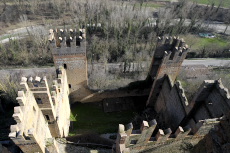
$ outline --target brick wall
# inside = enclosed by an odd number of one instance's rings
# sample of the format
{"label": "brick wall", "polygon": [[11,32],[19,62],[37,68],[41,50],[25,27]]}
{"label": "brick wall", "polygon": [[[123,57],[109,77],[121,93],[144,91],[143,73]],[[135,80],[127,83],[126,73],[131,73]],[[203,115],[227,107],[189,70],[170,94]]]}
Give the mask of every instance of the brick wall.
{"label": "brick wall", "polygon": [[[86,40],[85,29],[79,29],[82,31],[78,32],[77,30],[68,29],[70,30],[65,29],[63,33],[61,29],[60,29],[53,32],[54,37],[51,37],[51,39],[54,43],[53,44],[53,52],[52,52],[55,65],[56,69],[60,66],[64,67],[66,71],[71,101],[76,102],[76,101],[80,101],[91,94],[93,93],[88,89],[87,85],[88,85],[87,63],[86,52]],[[69,41],[71,37],[70,46],[66,44],[68,39]]]}

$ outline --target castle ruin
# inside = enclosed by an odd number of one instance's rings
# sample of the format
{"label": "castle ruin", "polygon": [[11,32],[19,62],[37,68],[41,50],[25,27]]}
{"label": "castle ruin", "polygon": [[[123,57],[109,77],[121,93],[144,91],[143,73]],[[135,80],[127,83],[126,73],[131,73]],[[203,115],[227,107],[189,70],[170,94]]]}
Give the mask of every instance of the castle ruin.
{"label": "castle ruin", "polygon": [[[152,86],[146,104],[146,108],[156,113],[150,117],[153,119],[142,122],[140,129],[134,129],[132,122],[125,126],[120,123],[116,143],[113,150],[118,153],[129,152],[140,152],[154,149],[186,140],[195,140],[199,141],[206,138],[212,129],[221,124],[225,124],[230,108],[230,97],[228,91],[223,85],[221,80],[206,80],[198,90],[192,101],[188,101],[180,82],[176,80],[179,71],[188,51],[188,47],[185,43],[183,39],[169,37],[164,39],[159,37],[157,45],[149,71],[148,78],[150,78]],[[39,152],[43,153],[47,150],[51,152],[59,152],[55,139],[56,138],[68,136],[70,119],[70,101],[76,101],[85,102],[85,100],[93,101],[111,97],[111,92],[97,93],[91,91],[88,87],[86,48],[86,30],[81,28],[79,32],[75,29],[64,30],[60,29],[50,30],[50,34],[49,39],[54,49],[52,52],[55,65],[57,72],[57,80],[53,81],[52,90],[51,92],[45,76],[42,78],[37,76],[28,78],[23,77],[21,81],[22,90],[18,92],[18,102],[20,106],[15,107],[13,116],[17,124],[11,126],[11,132],[9,136],[15,144],[19,146],[22,151],[30,153]],[[118,97],[142,94],[135,91],[113,91],[121,94],[114,95]]]}
{"label": "castle ruin", "polygon": [[61,66],[58,70],[58,79],[53,81],[52,90],[51,92],[47,82],[46,76],[42,78],[37,76],[28,78],[22,77],[20,85],[21,85],[21,91],[18,91],[18,95],[17,100],[20,106],[14,107],[14,112],[13,117],[17,123],[16,125],[11,125],[11,132],[9,136],[17,146],[19,146],[22,151],[26,153],[39,152],[44,153],[49,148],[45,146],[54,145],[53,149],[54,147],[55,152],[59,152],[56,146],[55,137],[64,137],[68,136],[69,131],[70,119],[70,106],[68,97],[69,91],[65,68],[64,70]]}
{"label": "castle ruin", "polygon": [[70,92],[70,97],[72,100],[74,95],[74,101],[80,101],[85,97],[92,93],[88,90],[87,84],[88,85],[87,65],[86,50],[86,34],[85,29],[80,29],[79,32],[75,29],[64,30],[60,29],[56,29],[55,31],[51,30],[50,31],[50,36],[49,40],[51,41],[54,49],[52,53],[54,62],[55,64],[55,68],[58,68],[59,66],[63,66],[66,71],[67,76],[68,80],[68,84]]}
{"label": "castle ruin", "polygon": [[[205,80],[204,82],[197,91],[193,99],[189,102],[179,81],[175,81],[180,69],[182,63],[187,53],[188,48],[183,39],[175,38],[165,38],[167,39],[158,38],[158,42],[149,73],[149,75],[153,81],[151,90],[146,106],[157,114],[150,116],[150,118],[157,118],[146,122],[148,121],[143,121],[141,125],[140,130],[138,129],[133,130],[133,126],[130,122],[126,127],[120,123],[115,147],[117,153],[140,152],[157,150],[158,147],[165,147],[169,145],[173,146],[186,140],[197,141],[194,145],[203,139],[209,136],[210,137],[208,141],[212,142],[213,146],[207,146],[206,150],[212,151],[216,149],[214,143],[210,139],[218,139],[222,141],[223,148],[221,148],[222,151],[227,153],[230,146],[228,142],[230,138],[230,136],[223,138],[224,133],[228,131],[228,125],[223,128],[222,124],[228,123],[230,108],[230,96],[227,88],[225,88],[220,80]],[[210,131],[214,130],[218,126],[222,128],[220,136],[216,137],[212,135],[210,136]]]}

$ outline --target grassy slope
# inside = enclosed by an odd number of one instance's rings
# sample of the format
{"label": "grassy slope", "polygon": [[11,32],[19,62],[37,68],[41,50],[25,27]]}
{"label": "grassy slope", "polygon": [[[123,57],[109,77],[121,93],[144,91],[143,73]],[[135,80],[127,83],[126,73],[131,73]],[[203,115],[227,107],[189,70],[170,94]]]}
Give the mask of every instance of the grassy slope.
{"label": "grassy slope", "polygon": [[199,43],[194,44],[193,48],[195,49],[198,48],[205,46],[207,46],[211,44],[215,44],[221,47],[225,47],[229,44],[228,43],[226,40],[219,38],[197,38],[199,42]]}
{"label": "grassy slope", "polygon": [[[220,1],[221,0],[192,0],[192,1],[202,4],[207,4],[211,5],[213,2],[217,7],[219,5]],[[229,8],[230,6],[230,0],[223,0],[223,2],[222,7],[226,7]]]}
{"label": "grassy slope", "polygon": [[73,121],[74,128],[70,129],[70,135],[80,134],[91,133],[100,133],[98,134],[107,133],[112,133],[117,132],[118,128],[118,124],[126,124],[130,122],[132,118],[134,112],[130,111],[116,112],[108,113],[104,113],[101,107],[90,104],[82,104],[80,103],[71,108],[71,118],[70,116],[71,121]]}
{"label": "grassy slope", "polygon": [[220,48],[224,48],[230,45],[229,41],[227,41],[227,40],[220,37],[212,38],[202,38],[198,36],[194,35],[181,35],[180,37],[185,39],[186,42],[192,50],[201,50],[205,47],[212,45],[214,45]]}
{"label": "grassy slope", "polygon": [[165,5],[161,3],[151,2],[144,2],[143,4],[142,2],[142,6],[140,3],[137,3],[136,2],[135,7],[141,7],[139,6],[145,7],[154,8],[158,8],[163,6]]}

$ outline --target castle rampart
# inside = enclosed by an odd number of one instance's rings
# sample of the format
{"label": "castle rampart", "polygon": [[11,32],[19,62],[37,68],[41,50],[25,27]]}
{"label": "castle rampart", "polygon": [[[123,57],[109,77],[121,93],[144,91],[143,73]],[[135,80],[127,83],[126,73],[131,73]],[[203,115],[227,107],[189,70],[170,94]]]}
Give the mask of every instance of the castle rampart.
{"label": "castle rampart", "polygon": [[53,50],[52,52],[55,65],[56,69],[60,66],[64,67],[65,71],[66,70],[68,82],[68,86],[70,91],[70,97],[71,101],[80,101],[84,98],[93,93],[89,91],[87,86],[88,84],[87,64],[86,51],[86,34],[85,29],[80,29],[79,32],[75,29],[68,29],[70,30],[64,29],[57,29],[54,31],[55,30],[50,30],[50,39],[49,39],[53,46]]}
{"label": "castle rampart", "polygon": [[[54,81],[55,83],[54,87],[55,91],[52,91],[52,98],[51,96],[49,88],[46,77],[41,78],[37,76],[35,78],[31,77],[30,78],[22,77],[21,82],[22,91],[18,91],[18,95],[17,100],[20,106],[15,107],[13,116],[17,124],[15,125],[11,125],[11,132],[9,136],[15,144],[19,146],[22,151],[26,153],[31,153],[38,152],[45,153],[47,142],[56,137],[64,137],[68,135],[69,127],[70,108],[69,104],[68,95],[68,87],[65,70],[60,67],[58,81]],[[54,152],[59,152],[57,148],[54,147],[56,151]],[[55,140],[52,141],[55,143]]]}
{"label": "castle rampart", "polygon": [[200,139],[204,138],[215,125],[219,124],[221,119],[216,118],[218,119],[207,119],[199,123],[199,130],[191,135],[191,128],[187,126],[188,127],[183,127],[179,126],[174,133],[170,128],[168,128],[164,130],[158,128],[156,120],[148,121],[150,122],[144,121],[143,120],[140,130],[133,130],[132,125],[132,123],[129,123],[126,127],[120,123],[119,126],[116,143],[116,152],[119,153],[135,153],[144,151],[149,150],[153,150],[161,147],[162,146],[166,146],[170,144],[176,143],[183,140],[197,140],[196,144]]}
{"label": "castle rampart", "polygon": [[159,36],[157,46],[155,51],[151,66],[150,67],[149,76],[153,79],[153,83],[149,98],[146,104],[146,105],[150,106],[154,106],[160,92],[164,78],[165,75],[168,75],[171,81],[171,84],[174,84],[176,78],[179,73],[182,63],[186,56],[188,51],[188,47],[185,43],[183,39],[168,37],[167,36],[165,40]]}

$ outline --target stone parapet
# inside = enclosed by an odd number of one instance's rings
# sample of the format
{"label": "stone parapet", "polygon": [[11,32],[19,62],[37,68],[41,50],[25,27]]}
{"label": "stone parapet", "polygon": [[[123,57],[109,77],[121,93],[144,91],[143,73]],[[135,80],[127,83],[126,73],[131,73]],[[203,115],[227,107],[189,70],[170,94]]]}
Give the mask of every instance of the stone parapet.
{"label": "stone parapet", "polygon": [[[66,73],[64,69],[60,67],[59,72],[61,72],[58,76],[59,84],[58,81],[54,81],[54,91],[50,92],[46,77],[28,77],[30,78],[23,77],[20,84],[22,87],[22,91],[18,91],[18,97],[16,98],[20,106],[14,107],[14,112],[13,117],[17,124],[15,125],[11,125],[9,137],[12,139],[15,144],[19,146],[22,151],[26,153],[31,153],[38,152],[45,153],[46,145],[46,140],[57,137],[64,137],[68,135],[69,131],[69,126],[70,108],[68,96],[69,92]],[[58,152],[57,146],[53,145],[55,146],[51,148],[57,151],[54,152]]]}
{"label": "stone parapet", "polygon": [[[116,152],[119,153],[127,152],[127,150],[131,153],[135,153],[155,148],[161,146],[165,144],[168,144],[185,139],[200,139],[207,135],[210,130],[216,125],[219,124],[219,119],[208,119],[206,120],[200,121],[196,126],[198,127],[197,132],[192,134],[191,131],[192,130],[189,126],[183,127],[179,126],[175,132],[174,132],[169,128],[168,128],[164,130],[158,128],[156,120],[153,120],[149,122],[143,120],[140,130],[132,130],[132,132],[130,135],[130,128],[125,129],[125,125],[119,124],[118,137],[117,135],[116,146]],[[127,127],[130,127],[130,122]]]}

